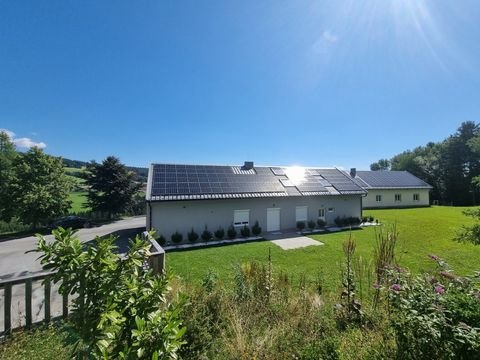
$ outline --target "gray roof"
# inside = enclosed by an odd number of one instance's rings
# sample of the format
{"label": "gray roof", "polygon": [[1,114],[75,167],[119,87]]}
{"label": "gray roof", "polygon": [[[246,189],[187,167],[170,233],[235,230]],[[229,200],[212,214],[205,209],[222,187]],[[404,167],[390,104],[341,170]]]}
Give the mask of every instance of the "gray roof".
{"label": "gray roof", "polygon": [[429,189],[433,187],[407,171],[380,171],[357,171],[355,179],[359,185],[366,189],[385,189],[414,188],[424,188]]}
{"label": "gray roof", "polygon": [[168,201],[214,199],[308,196],[362,195],[367,192],[345,173],[335,168],[299,168],[257,166],[250,168],[238,166],[163,164],[151,164],[149,171],[146,199],[152,201]]}

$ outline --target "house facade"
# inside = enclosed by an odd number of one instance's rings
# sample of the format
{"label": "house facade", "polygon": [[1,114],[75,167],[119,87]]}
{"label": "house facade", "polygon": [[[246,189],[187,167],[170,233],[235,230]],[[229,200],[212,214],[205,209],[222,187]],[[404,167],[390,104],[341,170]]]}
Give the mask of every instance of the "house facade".
{"label": "house facade", "polygon": [[383,208],[418,207],[425,207],[430,205],[430,201],[429,194],[432,186],[408,172],[404,171],[355,171],[352,169],[350,176],[368,193],[362,200],[362,205],[364,209]]}
{"label": "house facade", "polygon": [[175,232],[183,233],[184,239],[192,227],[199,235],[206,226],[212,232],[221,227],[226,231],[232,225],[238,230],[245,226],[252,227],[257,220],[263,232],[278,232],[295,229],[297,221],[323,220],[328,224],[333,224],[336,217],[361,217],[361,198],[367,193],[355,181],[338,169],[311,168],[259,167],[248,162],[241,166],[181,165],[151,164],[147,188],[147,229],[154,229],[167,239]]}

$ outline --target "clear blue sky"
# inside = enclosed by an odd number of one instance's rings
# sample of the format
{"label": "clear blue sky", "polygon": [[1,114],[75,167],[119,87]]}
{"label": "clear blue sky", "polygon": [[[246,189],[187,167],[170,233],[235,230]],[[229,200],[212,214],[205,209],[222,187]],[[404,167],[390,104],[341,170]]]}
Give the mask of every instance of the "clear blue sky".
{"label": "clear blue sky", "polygon": [[48,153],[78,160],[100,160],[113,153],[128,165],[145,166],[151,161],[187,163],[240,163],[248,159],[263,164],[339,166],[365,168],[373,161],[431,141],[438,141],[453,133],[463,120],[480,121],[480,2],[476,0],[454,1],[449,0],[249,1],[31,1],[0,1],[0,127],[15,133],[18,145],[43,142]]}

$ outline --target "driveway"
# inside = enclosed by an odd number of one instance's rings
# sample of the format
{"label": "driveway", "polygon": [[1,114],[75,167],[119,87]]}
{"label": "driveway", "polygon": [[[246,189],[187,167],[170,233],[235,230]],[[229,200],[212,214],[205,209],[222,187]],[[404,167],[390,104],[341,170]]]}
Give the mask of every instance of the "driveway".
{"label": "driveway", "polygon": [[[34,236],[19,238],[0,242],[0,279],[12,278],[32,272],[37,272],[42,270],[41,266],[38,260],[39,254],[37,253],[27,252],[36,249],[37,238]],[[119,236],[119,241],[120,251],[125,251],[128,243],[128,238],[133,236],[137,233],[142,232],[145,228],[146,220],[146,216],[138,216],[116,221],[101,226],[85,229],[80,229],[76,234],[82,242],[87,242],[93,240],[97,236],[105,236],[111,234]],[[48,235],[44,237],[48,240],[53,240],[53,235]]]}

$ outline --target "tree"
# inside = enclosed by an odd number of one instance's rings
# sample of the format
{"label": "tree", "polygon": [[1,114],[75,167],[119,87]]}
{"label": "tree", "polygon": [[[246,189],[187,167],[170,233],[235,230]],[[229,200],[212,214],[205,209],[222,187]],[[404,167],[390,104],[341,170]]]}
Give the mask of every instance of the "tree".
{"label": "tree", "polygon": [[44,223],[53,218],[63,215],[68,212],[71,204],[69,200],[69,193],[72,185],[65,173],[61,158],[53,157],[44,153],[41,149],[34,147],[24,154],[16,157],[13,162],[14,172],[11,189],[12,200],[15,207],[15,212],[25,224],[32,224],[35,229],[40,223]]}
{"label": "tree", "polygon": [[377,162],[373,163],[370,165],[370,169],[373,171],[384,170],[389,170],[391,165],[389,160],[387,159],[381,159]]}
{"label": "tree", "polygon": [[139,191],[141,184],[134,182],[135,174],[127,170],[126,166],[121,163],[119,159],[113,156],[109,156],[100,164],[93,161],[88,164],[85,177],[88,188],[87,201],[89,206],[95,211],[106,211],[109,215],[121,213],[127,210],[132,203],[135,195]]}
{"label": "tree", "polygon": [[0,131],[0,207],[0,220],[9,221],[13,215],[14,209],[13,202],[11,196],[11,187],[13,175],[13,162],[17,155],[15,146],[6,132]]}

